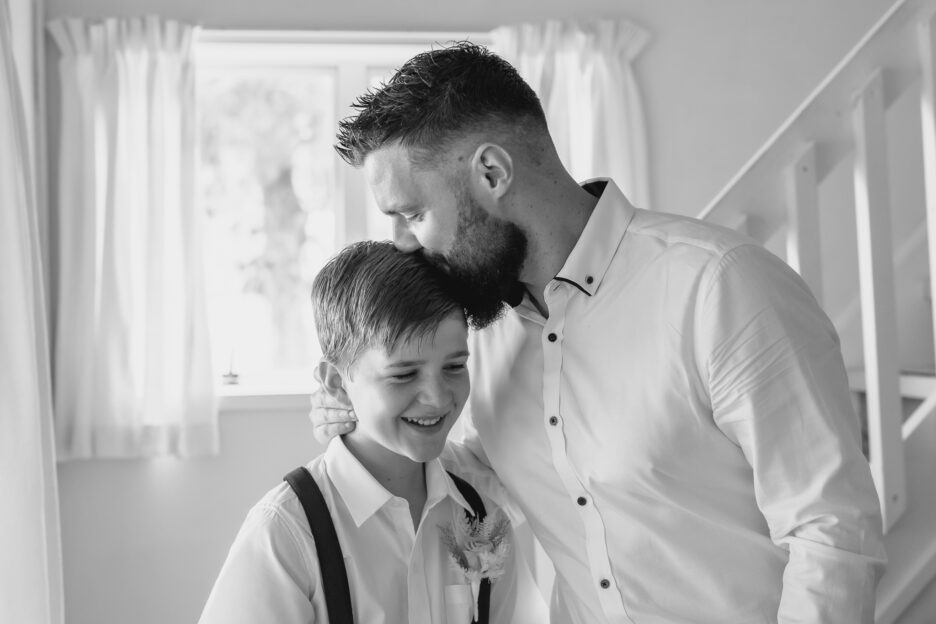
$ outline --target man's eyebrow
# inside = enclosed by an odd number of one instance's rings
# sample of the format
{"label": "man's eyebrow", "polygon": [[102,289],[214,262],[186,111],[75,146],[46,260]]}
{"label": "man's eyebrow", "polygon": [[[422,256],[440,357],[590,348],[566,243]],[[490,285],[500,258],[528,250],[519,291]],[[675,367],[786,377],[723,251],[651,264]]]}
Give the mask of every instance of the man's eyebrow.
{"label": "man's eyebrow", "polygon": [[460,350],[455,352],[454,352],[447,357],[449,358],[468,357],[470,354],[468,350]]}

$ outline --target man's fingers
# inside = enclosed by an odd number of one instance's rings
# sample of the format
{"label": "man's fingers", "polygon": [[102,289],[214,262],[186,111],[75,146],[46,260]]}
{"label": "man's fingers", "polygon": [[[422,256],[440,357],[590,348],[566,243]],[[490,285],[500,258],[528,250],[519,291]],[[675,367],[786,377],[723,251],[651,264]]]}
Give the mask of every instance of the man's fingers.
{"label": "man's fingers", "polygon": [[320,428],[323,433],[327,434],[329,440],[333,437],[349,433],[355,429],[355,423],[350,423],[346,422],[344,423],[336,423],[324,426]]}
{"label": "man's fingers", "polygon": [[351,424],[353,430],[353,424],[357,419],[352,409],[344,407],[319,406],[313,408],[310,414],[310,419],[316,427],[327,426],[333,424]]}
{"label": "man's fingers", "polygon": [[355,428],[356,417],[350,406],[337,400],[321,389],[312,394],[310,398],[311,407],[309,418],[313,425],[313,435],[319,443],[326,444],[335,436],[348,433]]}
{"label": "man's fingers", "polygon": [[346,420],[342,422],[338,422],[317,424],[313,429],[313,436],[321,445],[327,445],[333,437],[349,433],[355,429],[355,423]]}

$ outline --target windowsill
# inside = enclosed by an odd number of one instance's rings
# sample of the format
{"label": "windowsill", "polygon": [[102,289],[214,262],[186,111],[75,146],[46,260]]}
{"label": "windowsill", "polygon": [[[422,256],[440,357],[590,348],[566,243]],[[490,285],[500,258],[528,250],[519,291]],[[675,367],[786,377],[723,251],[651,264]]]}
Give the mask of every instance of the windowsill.
{"label": "windowsill", "polygon": [[217,387],[217,393],[219,400],[219,410],[221,414],[236,412],[275,412],[292,411],[305,413],[309,411],[310,405],[310,395],[313,390],[308,387],[301,387],[290,385],[222,385]]}

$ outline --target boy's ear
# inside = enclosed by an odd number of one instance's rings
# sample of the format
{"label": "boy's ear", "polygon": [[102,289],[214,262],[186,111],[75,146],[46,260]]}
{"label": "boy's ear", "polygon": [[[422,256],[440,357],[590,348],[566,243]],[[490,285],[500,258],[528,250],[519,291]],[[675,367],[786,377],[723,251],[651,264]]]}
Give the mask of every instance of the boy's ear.
{"label": "boy's ear", "polygon": [[344,377],[342,373],[336,365],[322,358],[316,367],[314,376],[326,393],[334,399],[346,407],[351,408],[351,403],[346,391],[344,383]]}

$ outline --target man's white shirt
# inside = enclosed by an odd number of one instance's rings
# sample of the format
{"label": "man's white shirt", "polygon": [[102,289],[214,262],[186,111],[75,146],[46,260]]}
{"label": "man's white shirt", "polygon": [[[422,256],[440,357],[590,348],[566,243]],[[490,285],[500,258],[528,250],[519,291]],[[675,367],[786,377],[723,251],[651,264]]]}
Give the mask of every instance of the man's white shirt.
{"label": "man's white shirt", "polygon": [[[471,509],[437,459],[426,464],[427,500],[418,530],[414,530],[408,502],[387,492],[347,449],[340,437],[333,439],[324,454],[307,465],[329,507],[342,551],[348,576],[355,621],[370,624],[468,624],[473,607],[470,588],[462,574],[450,565],[448,552],[442,542],[439,527],[448,525]],[[200,624],[230,624],[249,623],[306,624],[328,622],[316,549],[303,508],[293,490],[284,483],[271,490],[249,512],[231,548],[200,619]],[[519,606],[516,616],[513,611],[518,592],[515,560],[510,556],[506,572],[492,587],[490,622],[530,622],[522,611],[535,612],[543,603]],[[495,505],[484,497],[487,513],[492,513]]]}
{"label": "man's white shirt", "polygon": [[540,315],[528,298],[492,326],[471,336],[472,390],[457,442],[443,455],[464,470],[475,462],[475,484],[488,487],[493,469],[530,524],[557,569],[552,624],[817,622],[851,624],[872,623],[875,587],[884,563],[878,502],[860,442],[859,423],[851,403],[836,331],[803,282],[787,265],[755,243],[733,232],[685,218],[633,208],[612,181],[597,181],[591,191],[601,197],[574,251],[544,292],[549,318]]}

